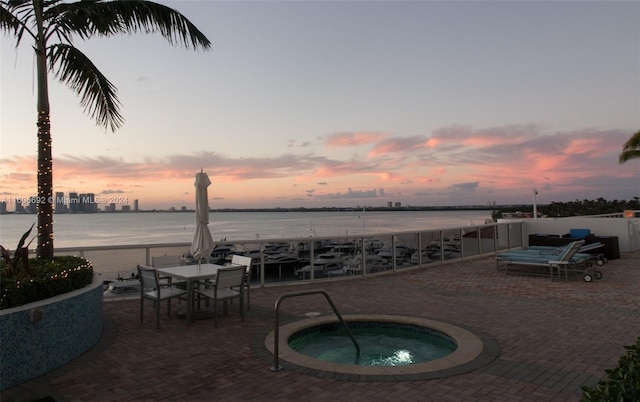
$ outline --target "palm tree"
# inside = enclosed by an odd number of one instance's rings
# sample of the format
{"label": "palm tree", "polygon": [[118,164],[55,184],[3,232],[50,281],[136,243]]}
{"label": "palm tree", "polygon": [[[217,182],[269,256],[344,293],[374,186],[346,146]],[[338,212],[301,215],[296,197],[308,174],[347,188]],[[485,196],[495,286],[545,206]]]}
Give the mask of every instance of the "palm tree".
{"label": "palm tree", "polygon": [[623,149],[619,157],[619,162],[623,163],[631,159],[640,158],[640,131],[638,131],[624,144]]}
{"label": "palm tree", "polygon": [[160,33],[171,45],[182,45],[188,48],[208,50],[212,44],[190,21],[176,10],[150,1],[140,0],[84,0],[73,2],[64,2],[60,0],[0,0],[0,31],[15,37],[17,48],[25,36],[32,40],[36,58],[37,90],[37,135],[38,141],[37,192],[37,242],[36,253],[38,258],[52,258],[54,253],[53,240],[53,186],[50,114],[48,87],[48,73],[52,72],[57,79],[66,84],[79,95],[85,112],[95,119],[97,125],[116,131],[124,123],[116,88],[72,42],[74,36],[84,40],[97,36],[108,37],[116,34],[149,33]]}

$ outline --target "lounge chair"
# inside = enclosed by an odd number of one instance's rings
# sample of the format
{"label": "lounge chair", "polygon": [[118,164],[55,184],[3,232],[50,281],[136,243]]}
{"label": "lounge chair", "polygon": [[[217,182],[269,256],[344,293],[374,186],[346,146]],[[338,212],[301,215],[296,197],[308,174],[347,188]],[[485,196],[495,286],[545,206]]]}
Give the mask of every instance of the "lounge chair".
{"label": "lounge chair", "polygon": [[[579,249],[577,254],[587,254],[591,255],[591,258],[595,260],[597,265],[600,266],[604,265],[608,260],[599,250],[603,248],[605,244],[598,242],[594,242],[596,243],[591,243],[582,245]],[[543,246],[530,246],[526,251],[532,250],[548,253],[560,253],[563,247]],[[514,251],[524,251],[526,250],[511,250]]]}
{"label": "lounge chair", "polygon": [[588,282],[592,281],[593,277],[599,279],[603,276],[599,271],[595,271],[588,262],[592,256],[588,254],[579,255],[578,250],[584,244],[584,240],[578,240],[570,243],[561,249],[560,253],[545,253],[534,250],[528,251],[524,250],[504,252],[496,255],[496,263],[497,269],[500,269],[500,263],[504,264],[507,275],[510,267],[516,267],[520,266],[529,267],[548,267],[550,278],[552,281],[554,276],[554,271],[557,271],[559,277],[563,271],[566,280],[568,276],[568,272],[580,272],[584,273],[584,280]]}
{"label": "lounge chair", "polygon": [[[593,259],[598,266],[602,266],[606,261],[606,258],[601,254],[593,254],[594,251],[604,246],[604,244],[597,242],[598,243],[584,244],[582,245],[571,259],[571,262],[578,264],[589,264]],[[511,250],[501,253],[502,256],[517,255],[517,256],[530,255],[537,257],[541,256],[560,255],[569,245],[557,247],[549,246],[532,246],[527,249],[521,249]]]}
{"label": "lounge chair", "polygon": [[[565,250],[568,245],[557,247],[549,246],[532,246],[527,249],[520,249],[510,250],[500,254],[507,255],[513,254],[522,255],[531,255],[535,256],[550,255],[559,255]],[[582,245],[572,259],[573,262],[579,262],[583,261],[596,260],[597,265],[601,266],[607,261],[602,254],[592,254],[593,251],[604,246],[602,243],[592,243],[594,244]]]}

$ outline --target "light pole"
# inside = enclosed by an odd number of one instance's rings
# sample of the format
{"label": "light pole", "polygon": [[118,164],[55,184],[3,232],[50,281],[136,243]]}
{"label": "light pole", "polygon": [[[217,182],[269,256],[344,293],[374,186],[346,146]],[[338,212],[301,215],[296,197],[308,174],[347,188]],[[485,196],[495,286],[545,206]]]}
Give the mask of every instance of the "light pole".
{"label": "light pole", "polygon": [[533,218],[536,219],[537,219],[537,197],[538,191],[534,187],[533,192]]}

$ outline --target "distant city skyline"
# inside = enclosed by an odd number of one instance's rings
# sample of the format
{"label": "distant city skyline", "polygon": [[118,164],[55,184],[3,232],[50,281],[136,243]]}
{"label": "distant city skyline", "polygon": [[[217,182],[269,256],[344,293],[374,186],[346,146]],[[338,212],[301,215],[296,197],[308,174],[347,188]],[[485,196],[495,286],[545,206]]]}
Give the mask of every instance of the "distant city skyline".
{"label": "distant city skyline", "polygon": [[[139,211],[139,200],[135,199],[130,203],[127,197],[110,196],[102,197],[91,192],[82,192],[72,191],[67,193],[59,192],[54,192],[54,212],[59,213],[87,212],[91,213],[100,212],[114,212],[118,210],[131,211]],[[0,198],[0,213],[8,213],[13,212],[37,214],[36,206],[38,202],[38,198],[35,194],[31,196],[19,197]],[[401,201],[387,201],[385,205],[377,205],[376,208],[400,208],[403,206]],[[185,205],[175,205],[162,210],[173,211],[187,210],[194,211]],[[152,211],[156,209],[148,209],[145,211]]]}
{"label": "distant city skyline", "polygon": [[[180,11],[205,33],[213,44],[211,52],[193,52],[171,47],[158,36],[138,35],[74,42],[118,89],[126,125],[114,134],[97,127],[84,113],[75,94],[50,77],[54,191],[92,187],[96,196],[140,200],[139,209],[194,208],[194,175],[202,169],[211,177],[210,208],[351,207],[358,205],[448,205],[531,204],[535,187],[539,204],[580,199],[630,199],[640,195],[640,160],[617,163],[623,145],[640,125],[640,2],[373,2],[158,1]],[[36,195],[36,106],[33,88],[33,50],[27,40],[16,51],[12,37],[0,40],[0,199]]]}
{"label": "distant city skyline", "polygon": [[[128,197],[123,197],[111,196],[103,197],[92,192],[80,192],[72,191],[67,193],[61,192],[55,192],[53,198],[54,211],[58,213],[77,212],[84,212],[93,213],[101,211],[104,212],[113,212],[119,209],[137,211],[139,208],[139,199],[133,199],[130,204]],[[36,213],[36,206],[39,201],[38,196],[32,195],[21,197],[0,197],[1,212],[5,213],[9,212]]]}

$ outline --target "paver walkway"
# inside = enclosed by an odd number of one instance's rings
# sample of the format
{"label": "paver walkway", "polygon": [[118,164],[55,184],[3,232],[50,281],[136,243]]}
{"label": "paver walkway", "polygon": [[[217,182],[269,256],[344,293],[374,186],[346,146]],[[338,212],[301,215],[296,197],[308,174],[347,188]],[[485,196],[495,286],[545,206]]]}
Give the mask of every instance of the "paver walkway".
{"label": "paver walkway", "polygon": [[[139,299],[104,303],[106,319],[105,336],[92,350],[62,368],[2,393],[2,402],[31,400],[48,397],[48,401],[249,401],[324,400],[333,401],[580,401],[582,385],[595,385],[625,352],[624,345],[634,344],[640,333],[640,252],[626,254],[602,267],[603,279],[587,283],[577,276],[567,281],[549,281],[548,277],[496,272],[494,258],[488,257],[355,280],[334,280],[298,286],[279,286],[251,289],[251,305],[242,324],[233,306],[215,330],[212,320],[199,320],[190,324],[179,318],[163,316],[160,331],[155,330],[154,311],[147,307],[144,324],[139,322]],[[329,293],[343,315],[368,313],[416,316],[457,324],[480,331],[499,343],[500,355],[494,361],[474,371],[446,378],[416,381],[382,382],[350,382],[315,373],[305,374],[290,370],[271,372],[272,357],[264,352],[263,339],[274,326],[274,302],[280,294],[305,289],[324,289]],[[287,320],[304,318],[307,312],[331,313],[327,303],[320,295],[286,300],[281,309]]]}

